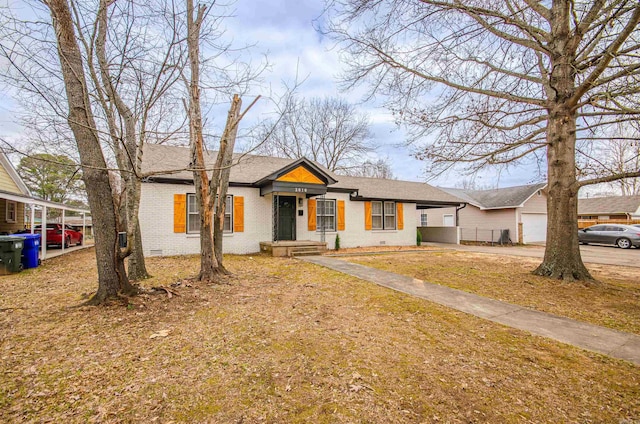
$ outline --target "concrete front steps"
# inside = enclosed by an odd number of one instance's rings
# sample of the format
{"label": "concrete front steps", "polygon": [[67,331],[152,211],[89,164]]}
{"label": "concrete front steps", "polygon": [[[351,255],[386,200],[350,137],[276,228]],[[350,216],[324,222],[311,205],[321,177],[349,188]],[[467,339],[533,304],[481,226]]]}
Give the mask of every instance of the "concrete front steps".
{"label": "concrete front steps", "polygon": [[305,256],[320,255],[327,250],[327,243],[314,241],[282,241],[260,242],[260,252],[270,254],[275,257],[284,257]]}

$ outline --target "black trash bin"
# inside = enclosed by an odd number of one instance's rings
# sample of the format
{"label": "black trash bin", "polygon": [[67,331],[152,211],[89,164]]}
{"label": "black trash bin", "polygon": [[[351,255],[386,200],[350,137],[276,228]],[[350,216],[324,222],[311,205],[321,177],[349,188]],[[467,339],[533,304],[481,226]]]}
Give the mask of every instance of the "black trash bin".
{"label": "black trash bin", "polygon": [[20,272],[23,268],[21,260],[22,252],[24,245],[24,237],[0,236],[0,263],[2,270],[6,273]]}

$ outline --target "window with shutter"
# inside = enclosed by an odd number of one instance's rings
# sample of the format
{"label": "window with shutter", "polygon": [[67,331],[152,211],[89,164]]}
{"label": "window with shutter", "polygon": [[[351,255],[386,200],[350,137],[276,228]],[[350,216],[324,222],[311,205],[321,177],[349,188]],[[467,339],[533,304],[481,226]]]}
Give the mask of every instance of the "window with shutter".
{"label": "window with shutter", "polygon": [[390,201],[372,201],[370,202],[365,202],[365,229],[368,230],[372,229],[375,230],[391,230],[396,229],[396,225],[397,211],[402,211],[402,206],[398,203],[398,209],[396,209],[396,202]]}
{"label": "window with shutter", "polygon": [[[200,219],[198,206],[196,196],[194,193],[186,194],[186,217],[183,218],[183,222],[186,222],[186,233],[191,234],[195,234],[200,232]],[[232,233],[235,227],[233,214],[236,207],[234,200],[234,196],[228,195],[226,200],[223,232],[228,233]],[[175,214],[175,205],[174,207],[174,227],[175,229],[177,217]],[[181,231],[174,231],[175,232],[185,232],[185,230]]]}
{"label": "window with shutter", "polygon": [[316,202],[316,216],[317,230],[332,231],[336,231],[336,200],[332,199],[318,199]]}
{"label": "window with shutter", "polygon": [[233,216],[234,220],[233,229],[234,232],[244,232],[244,196],[235,196],[233,199]]}
{"label": "window with shutter", "polygon": [[315,231],[317,226],[316,223],[316,200],[314,199],[309,199],[307,203],[308,207],[308,230],[311,231]]}
{"label": "window with shutter", "polygon": [[337,221],[337,230],[340,231],[344,231],[346,226],[345,217],[345,201],[343,200],[338,200],[337,203],[338,214]]}
{"label": "window with shutter", "polygon": [[186,232],[186,194],[174,194],[174,233],[182,233]]}

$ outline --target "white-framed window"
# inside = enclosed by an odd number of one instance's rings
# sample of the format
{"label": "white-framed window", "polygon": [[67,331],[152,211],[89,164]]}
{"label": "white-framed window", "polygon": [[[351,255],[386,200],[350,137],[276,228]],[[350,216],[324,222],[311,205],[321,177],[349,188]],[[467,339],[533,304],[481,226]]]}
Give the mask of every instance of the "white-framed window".
{"label": "white-framed window", "polygon": [[316,212],[317,231],[336,231],[336,199],[318,199],[316,205],[317,205]]}
{"label": "white-framed window", "polygon": [[443,226],[446,227],[450,227],[454,226],[454,215],[450,214],[444,214],[443,217]]}
{"label": "white-framed window", "polygon": [[396,229],[396,209],[395,202],[384,202],[384,229]]}
{"label": "white-framed window", "polygon": [[[192,193],[187,195],[186,227],[187,233],[199,233],[200,229],[200,223],[198,207],[196,195]],[[227,233],[231,233],[233,228],[233,195],[227,195],[224,220],[224,228],[223,232]]]}
{"label": "white-framed window", "polygon": [[420,216],[420,225],[421,227],[425,227],[428,226],[428,214],[424,212],[422,212]]}
{"label": "white-framed window", "polygon": [[394,201],[371,201],[372,206],[371,210],[372,216],[372,229],[376,230],[387,230],[396,229],[396,206]]}
{"label": "white-framed window", "polygon": [[233,232],[233,197],[229,194],[226,199],[225,209],[224,220],[223,232],[228,233]]}
{"label": "white-framed window", "polygon": [[187,194],[187,210],[186,217],[187,221],[186,230],[187,233],[198,233],[200,229],[200,225],[199,216],[198,206],[195,194]]}
{"label": "white-framed window", "polygon": [[382,206],[383,202],[379,201],[373,201],[371,210],[372,216],[372,229],[383,229],[383,217]]}
{"label": "white-framed window", "polygon": [[17,203],[14,201],[6,200],[6,222],[11,223],[16,223],[17,221]]}

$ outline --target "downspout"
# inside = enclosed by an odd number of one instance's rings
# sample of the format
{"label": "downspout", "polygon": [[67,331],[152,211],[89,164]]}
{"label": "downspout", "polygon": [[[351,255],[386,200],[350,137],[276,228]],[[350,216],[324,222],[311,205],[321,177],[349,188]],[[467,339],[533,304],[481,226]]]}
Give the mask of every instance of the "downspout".
{"label": "downspout", "polygon": [[458,226],[459,226],[459,220],[458,222],[459,216],[459,211],[463,209],[467,206],[467,203],[463,203],[461,207],[460,206],[456,207],[455,225]]}
{"label": "downspout", "polygon": [[460,206],[456,207],[455,216],[456,239],[456,244],[460,244],[460,241],[462,237],[461,234],[461,228],[459,224],[459,211],[463,209],[467,206],[467,203],[463,203],[462,206]]}

